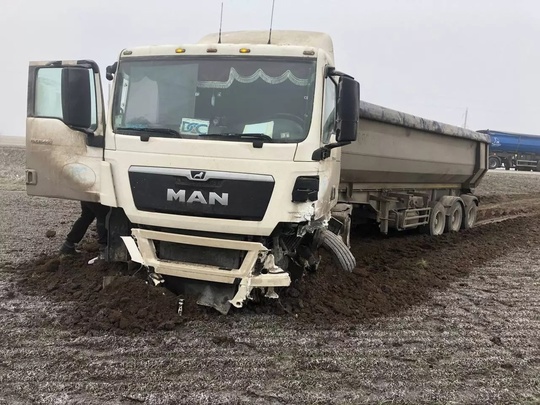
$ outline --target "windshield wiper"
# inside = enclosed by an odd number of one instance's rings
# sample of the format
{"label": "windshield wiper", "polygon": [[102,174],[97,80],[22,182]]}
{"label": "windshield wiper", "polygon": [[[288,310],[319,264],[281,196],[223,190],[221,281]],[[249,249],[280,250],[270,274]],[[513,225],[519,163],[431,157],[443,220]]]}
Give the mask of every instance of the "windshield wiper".
{"label": "windshield wiper", "polygon": [[181,134],[177,131],[169,128],[153,127],[120,127],[116,129],[118,130],[140,132],[141,132],[140,141],[147,142],[152,134],[168,135],[168,137],[182,138]]}
{"label": "windshield wiper", "polygon": [[223,133],[219,134],[202,134],[198,137],[212,138],[217,139],[224,138],[224,140],[229,140],[233,141],[236,140],[240,140],[253,141],[253,147],[258,148],[262,148],[263,142],[273,142],[273,138],[267,134],[259,133]]}

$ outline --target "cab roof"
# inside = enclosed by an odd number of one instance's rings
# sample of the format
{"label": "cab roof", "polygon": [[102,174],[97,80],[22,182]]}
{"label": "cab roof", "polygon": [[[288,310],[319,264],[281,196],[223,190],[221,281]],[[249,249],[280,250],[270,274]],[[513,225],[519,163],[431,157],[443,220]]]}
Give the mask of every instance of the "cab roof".
{"label": "cab roof", "polygon": [[[280,30],[272,30],[270,45],[285,46],[302,46],[322,49],[333,58],[333,43],[331,37],[326,33],[310,31]],[[221,39],[221,44],[268,44],[269,34],[269,30],[261,31],[244,31],[222,32]],[[217,44],[219,39],[219,33],[213,33],[205,36],[198,41],[198,44]]]}

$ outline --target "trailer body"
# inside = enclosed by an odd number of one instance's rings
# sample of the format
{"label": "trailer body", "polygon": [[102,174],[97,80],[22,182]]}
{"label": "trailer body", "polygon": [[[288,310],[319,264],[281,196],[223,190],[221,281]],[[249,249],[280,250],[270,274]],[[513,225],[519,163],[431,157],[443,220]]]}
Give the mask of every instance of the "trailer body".
{"label": "trailer body", "polygon": [[343,148],[340,179],[340,201],[371,208],[367,210],[355,210],[357,219],[359,214],[368,215],[380,223],[382,232],[387,232],[389,225],[401,229],[420,226],[423,220],[416,217],[422,213],[427,220],[427,209],[431,202],[442,200],[447,209],[455,202],[455,198],[464,198],[468,201],[474,200],[473,191],[487,171],[488,142],[489,138],[484,134],[475,132],[433,121],[365,102],[361,102],[357,141]]}

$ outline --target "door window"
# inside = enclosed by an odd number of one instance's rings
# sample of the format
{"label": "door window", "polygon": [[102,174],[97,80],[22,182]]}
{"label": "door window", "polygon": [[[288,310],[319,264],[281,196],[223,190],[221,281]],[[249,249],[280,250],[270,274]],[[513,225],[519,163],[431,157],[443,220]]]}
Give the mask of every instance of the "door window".
{"label": "door window", "polygon": [[[48,67],[38,69],[35,85],[35,97],[34,116],[44,118],[56,118],[63,120],[65,116],[63,109],[62,91],[63,73],[63,69],[74,69],[71,67],[64,68],[62,67]],[[90,130],[95,130],[97,126],[96,89],[93,71],[87,68],[87,73],[89,76],[89,90],[91,113],[91,123]]]}
{"label": "door window", "polygon": [[35,115],[39,117],[63,118],[61,88],[61,84],[62,68],[43,68],[38,70],[36,82],[35,105]]}
{"label": "door window", "polygon": [[336,120],[336,85],[334,81],[330,78],[326,78],[325,83],[325,93],[323,111],[323,135],[322,140],[324,144],[329,143],[332,135],[335,134]]}

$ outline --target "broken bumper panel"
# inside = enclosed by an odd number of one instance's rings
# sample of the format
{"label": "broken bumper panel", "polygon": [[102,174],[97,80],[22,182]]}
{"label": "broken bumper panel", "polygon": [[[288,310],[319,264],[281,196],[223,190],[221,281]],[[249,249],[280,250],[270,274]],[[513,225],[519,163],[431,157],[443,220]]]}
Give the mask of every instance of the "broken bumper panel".
{"label": "broken bumper panel", "polygon": [[[288,273],[275,265],[273,256],[265,246],[257,242],[250,242],[168,233],[134,228],[131,237],[126,236],[122,238],[130,254],[132,260],[148,267],[152,267],[156,273],[166,275],[184,278],[229,284],[238,284],[238,289],[236,294],[229,302],[239,309],[249,296],[253,288],[267,289],[267,296],[277,298],[273,288],[290,286],[291,280]],[[239,268],[230,270],[224,270],[216,266],[189,263],[176,261],[162,260],[157,257],[154,241],[161,241],[189,245],[245,251],[245,256]],[[253,275],[255,265],[258,260],[263,264],[263,271]]]}

